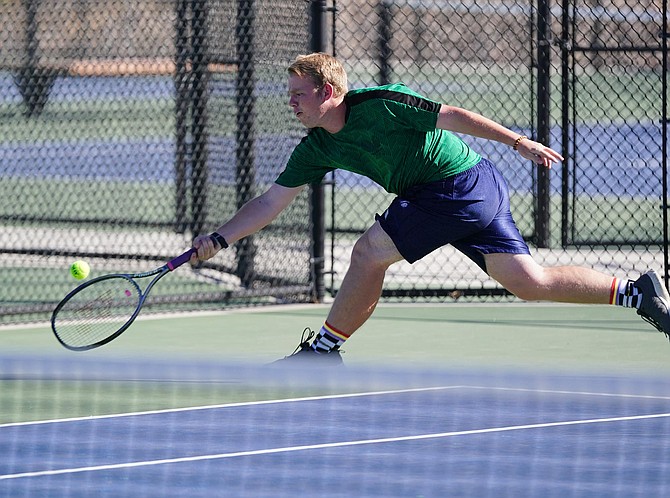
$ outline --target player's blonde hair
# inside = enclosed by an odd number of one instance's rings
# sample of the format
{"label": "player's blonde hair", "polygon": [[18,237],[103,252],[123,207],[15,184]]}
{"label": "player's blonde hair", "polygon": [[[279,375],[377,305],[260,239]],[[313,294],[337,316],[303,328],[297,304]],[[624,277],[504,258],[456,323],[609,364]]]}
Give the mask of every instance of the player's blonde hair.
{"label": "player's blonde hair", "polygon": [[318,87],[323,87],[326,83],[330,83],[333,87],[335,96],[345,95],[348,91],[347,73],[341,63],[334,57],[325,53],[313,53],[306,55],[299,55],[295,60],[288,68],[288,73],[301,77],[307,76],[311,78]]}

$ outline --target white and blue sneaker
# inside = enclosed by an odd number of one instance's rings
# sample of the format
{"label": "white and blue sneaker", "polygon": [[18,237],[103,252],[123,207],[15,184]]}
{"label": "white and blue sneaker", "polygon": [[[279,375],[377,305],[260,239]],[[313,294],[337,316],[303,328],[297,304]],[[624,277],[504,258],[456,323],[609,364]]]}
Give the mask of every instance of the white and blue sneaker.
{"label": "white and blue sneaker", "polygon": [[642,301],[637,312],[643,319],[655,327],[658,331],[664,333],[670,340],[670,297],[658,274],[653,271],[648,271],[632,284],[642,293]]}
{"label": "white and blue sneaker", "polygon": [[310,341],[315,336],[315,332],[309,328],[304,328],[300,343],[293,353],[272,363],[272,365],[283,364],[290,364],[298,366],[309,366],[326,367],[339,366],[343,364],[339,348],[335,348],[327,353],[317,353],[311,346]]}

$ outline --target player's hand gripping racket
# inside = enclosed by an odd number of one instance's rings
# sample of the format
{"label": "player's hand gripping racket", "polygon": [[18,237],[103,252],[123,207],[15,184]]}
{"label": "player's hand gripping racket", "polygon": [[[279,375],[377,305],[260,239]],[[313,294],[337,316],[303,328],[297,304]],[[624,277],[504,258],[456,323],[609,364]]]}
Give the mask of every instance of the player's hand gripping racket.
{"label": "player's hand gripping racket", "polygon": [[[117,337],[129,327],[138,315],[151,289],[163,276],[187,262],[196,251],[192,248],[158,268],[151,271],[133,274],[111,274],[98,277],[80,285],[68,294],[56,307],[51,318],[52,329],[59,342],[68,349],[75,351],[85,351],[104,345]],[[136,280],[154,276],[143,292]]]}

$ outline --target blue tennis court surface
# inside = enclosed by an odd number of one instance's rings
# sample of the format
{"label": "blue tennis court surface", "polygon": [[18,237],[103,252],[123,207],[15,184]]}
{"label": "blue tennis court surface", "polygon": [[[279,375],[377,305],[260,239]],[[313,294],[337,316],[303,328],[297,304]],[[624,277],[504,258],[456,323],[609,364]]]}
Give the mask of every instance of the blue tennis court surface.
{"label": "blue tennis court surface", "polygon": [[[234,496],[265,497],[330,496],[421,497],[466,496],[670,496],[670,382],[664,379],[490,372],[414,372],[347,369],[339,373],[250,369],[238,366],[205,371],[173,365],[169,373],[147,364],[128,367],[122,376],[96,384],[96,397],[118,396],[118,382],[165,384],[176,381],[201,386],[228,386],[240,392],[258,391],[258,399],[62,418],[2,423],[0,432],[0,496]],[[28,381],[32,375],[23,367],[11,377],[5,372],[5,382]],[[106,369],[119,369],[119,364],[84,369],[92,379]],[[73,380],[81,371],[62,367],[61,381]],[[320,384],[324,393],[313,391]]]}

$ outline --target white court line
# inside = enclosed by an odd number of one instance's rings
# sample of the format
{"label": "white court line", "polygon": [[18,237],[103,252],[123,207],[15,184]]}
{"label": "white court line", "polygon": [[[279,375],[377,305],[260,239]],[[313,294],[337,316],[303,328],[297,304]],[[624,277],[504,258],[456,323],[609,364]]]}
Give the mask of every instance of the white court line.
{"label": "white court line", "polygon": [[131,417],[149,415],[195,411],[217,409],[290,403],[300,402],[350,398],[396,394],[412,393],[465,388],[466,386],[433,386],[435,387],[412,388],[393,390],[352,393],[336,394],[306,397],[230,403],[187,407],[124,413],[94,416],[78,417],[0,424],[0,428],[37,425],[106,419]]}
{"label": "white court line", "polygon": [[654,414],[631,416],[554,422],[458,431],[386,438],[346,441],[308,445],[273,448],[196,456],[144,461],[50,470],[37,471],[13,474],[0,475],[0,480],[16,479],[30,477],[36,477],[133,468],[169,464],[193,462],[284,453],[323,449],[412,441],[471,435],[508,432],[521,430],[604,423],[663,418],[670,417],[670,413]]}
{"label": "white court line", "polygon": [[426,392],[435,391],[465,389],[533,393],[609,397],[645,399],[670,400],[670,396],[659,396],[618,393],[589,392],[579,391],[519,388],[467,385],[454,385],[452,386],[439,386],[353,393],[336,394],[306,397],[242,402],[152,410],[93,416],[75,417],[0,424],[0,428],[27,426],[98,420],[183,412],[267,405],[350,398]]}
{"label": "white court line", "polygon": [[670,396],[644,395],[620,393],[593,392],[585,391],[556,390],[546,389],[514,388],[483,386],[478,386],[469,385],[460,387],[476,390],[490,390],[531,393],[552,394],[578,395],[583,396],[610,397],[641,399],[670,400]]}

